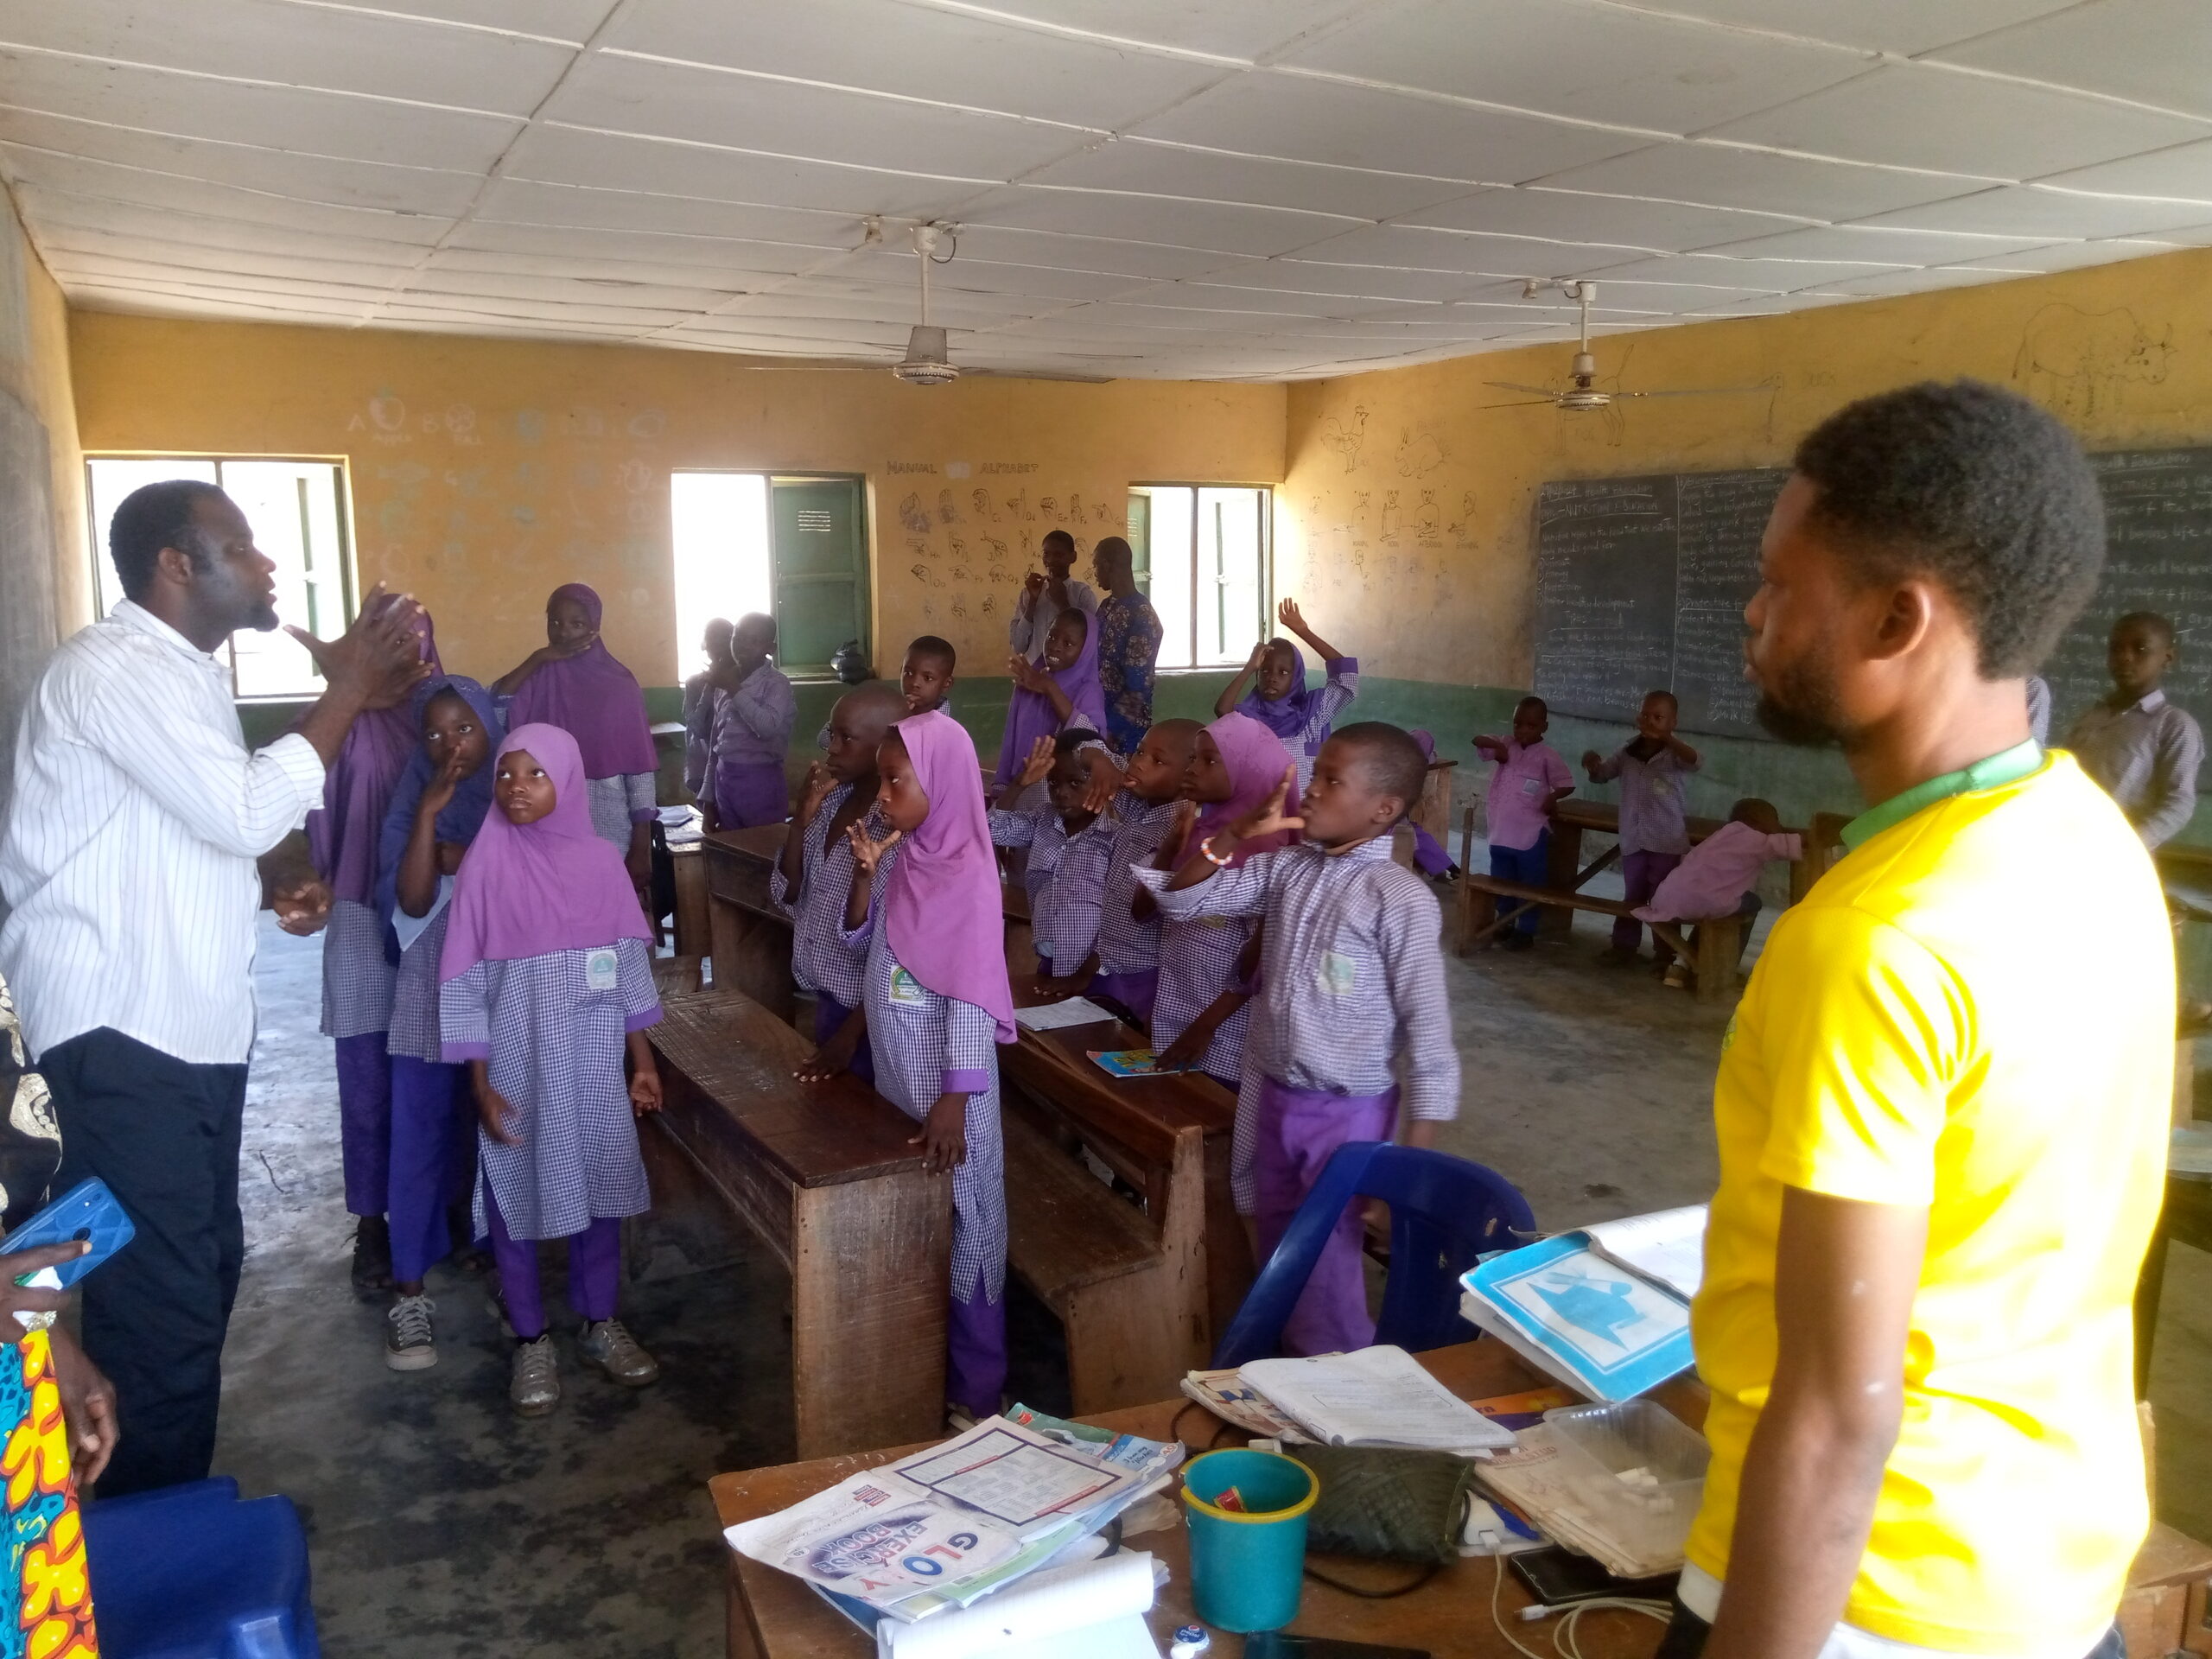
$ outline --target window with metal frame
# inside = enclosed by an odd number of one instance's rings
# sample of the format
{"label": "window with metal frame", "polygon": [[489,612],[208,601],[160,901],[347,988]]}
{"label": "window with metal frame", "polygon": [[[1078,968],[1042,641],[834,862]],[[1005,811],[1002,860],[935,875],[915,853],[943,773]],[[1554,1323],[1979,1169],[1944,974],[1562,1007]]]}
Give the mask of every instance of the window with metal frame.
{"label": "window with metal frame", "polygon": [[832,657],[842,644],[856,639],[865,655],[870,645],[864,481],[861,477],[691,470],[671,475],[671,513],[676,574],[679,679],[690,671],[706,622],[717,615],[734,620],[749,612],[766,612],[778,624],[779,666],[796,677],[828,676]]}
{"label": "window with metal frame", "polygon": [[1139,581],[1160,619],[1164,637],[1157,664],[1162,671],[1241,665],[1259,640],[1268,637],[1268,602],[1271,575],[1271,491],[1265,487],[1152,483],[1131,486],[1128,524]]}
{"label": "window with metal frame", "polygon": [[[252,528],[256,546],[276,564],[276,607],[280,619],[321,637],[335,634],[349,625],[355,602],[344,463],[325,460],[253,457],[93,455],[86,463],[95,594],[100,615],[105,616],[124,597],[107,547],[107,527],[122,499],[145,484],[188,478],[219,486],[237,504]],[[234,696],[242,701],[315,698],[324,690],[320,672],[306,651],[281,629],[268,632],[242,631],[232,636],[221,653],[231,671]]]}

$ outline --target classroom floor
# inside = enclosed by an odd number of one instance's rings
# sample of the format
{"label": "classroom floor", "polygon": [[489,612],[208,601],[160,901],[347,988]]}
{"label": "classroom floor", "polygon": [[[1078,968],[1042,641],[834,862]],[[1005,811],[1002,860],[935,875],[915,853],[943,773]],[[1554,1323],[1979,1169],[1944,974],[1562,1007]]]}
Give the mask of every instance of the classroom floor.
{"label": "classroom floor", "polygon": [[[658,1387],[627,1393],[563,1360],[564,1402],[554,1416],[524,1422],[506,1408],[507,1355],[476,1280],[435,1272],[442,1357],[434,1370],[401,1376],[381,1363],[381,1311],[351,1296],[329,1045],[317,1035],[319,944],[287,938],[264,917],[257,976],[262,1019],[247,1105],[244,1192],[250,1255],[230,1341],[219,1465],[250,1493],[283,1490],[308,1509],[322,1641],[332,1659],[408,1651],[444,1659],[586,1659],[619,1651],[639,1659],[709,1659],[722,1651],[723,1552],[703,1486],[714,1472],[791,1457],[785,1287],[772,1261],[698,1223],[704,1208],[678,1201],[637,1241],[624,1315],[665,1368]],[[1556,1227],[1703,1199],[1715,1175],[1707,1117],[1711,1074],[1726,1017],[1637,971],[1598,965],[1603,935],[1586,917],[1571,942],[1450,963],[1455,1029],[1466,1068],[1463,1117],[1444,1134],[1445,1148],[1494,1166],[1522,1185],[1541,1225]],[[2153,1391],[2160,1414],[2159,1508],[2174,1524],[2212,1538],[2212,1258],[2183,1247],[2171,1253]],[[1046,1410],[1061,1404],[1050,1320],[1015,1306],[1016,1392]],[[549,1256],[548,1306],[557,1306],[558,1274]]]}

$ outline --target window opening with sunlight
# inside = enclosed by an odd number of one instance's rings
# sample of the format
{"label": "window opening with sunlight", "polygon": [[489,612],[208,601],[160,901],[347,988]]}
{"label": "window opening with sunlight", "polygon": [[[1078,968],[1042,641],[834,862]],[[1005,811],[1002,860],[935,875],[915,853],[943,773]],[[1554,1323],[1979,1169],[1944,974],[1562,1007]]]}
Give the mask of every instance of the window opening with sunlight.
{"label": "window opening with sunlight", "polygon": [[799,677],[826,675],[836,650],[849,639],[868,647],[866,536],[861,480],[855,477],[683,470],[671,475],[671,522],[676,588],[678,680],[687,678],[704,665],[700,644],[708,620],[760,612],[773,616],[778,625],[779,666]]}
{"label": "window opening with sunlight", "polygon": [[[107,547],[107,528],[120,501],[144,484],[188,478],[217,485],[236,502],[251,526],[257,548],[275,563],[276,607],[279,619],[324,637],[341,631],[350,621],[353,601],[343,466],[331,461],[201,457],[92,457],[86,461],[95,590],[100,615],[105,616],[124,597]],[[219,654],[231,667],[234,696],[241,700],[316,697],[323,689],[319,671],[305,650],[280,629],[270,632],[239,631]]]}
{"label": "window opening with sunlight", "polygon": [[1256,642],[1268,636],[1267,612],[1271,492],[1263,487],[1154,484],[1132,486],[1128,523],[1140,580],[1162,623],[1163,640],[1157,664],[1160,669],[1191,669],[1242,664]]}

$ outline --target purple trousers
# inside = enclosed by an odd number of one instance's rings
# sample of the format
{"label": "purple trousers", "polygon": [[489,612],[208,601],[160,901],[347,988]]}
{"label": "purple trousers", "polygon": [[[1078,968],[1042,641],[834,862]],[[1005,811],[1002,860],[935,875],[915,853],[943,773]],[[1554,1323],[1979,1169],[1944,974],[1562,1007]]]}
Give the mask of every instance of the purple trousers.
{"label": "purple trousers", "polygon": [[714,772],[715,797],[720,827],[728,830],[783,823],[790,817],[790,798],[783,766],[779,761],[718,763]]}
{"label": "purple trousers", "polygon": [[448,1207],[470,1187],[476,1146],[476,1114],[466,1065],[434,1064],[408,1056],[392,1056],[390,1175],[385,1207],[390,1220],[393,1276],[399,1284],[420,1282],[429,1267],[444,1259],[454,1247],[447,1223]]}
{"label": "purple trousers", "polygon": [[[825,993],[817,992],[814,1035],[817,1047],[827,1043],[853,1011]],[[864,1033],[855,1050],[849,1070],[863,1081],[873,1084],[875,1076],[868,1039]]]}
{"label": "purple trousers", "polygon": [[980,1275],[971,1300],[964,1303],[956,1298],[949,1304],[947,1397],[979,1419],[999,1413],[1008,1370],[1004,1298],[989,1301]]}
{"label": "purple trousers", "polygon": [[[1681,862],[1682,855],[1646,851],[1624,853],[1621,861],[1625,902],[1634,907],[1649,902],[1662,880]],[[1611,945],[1616,951],[1634,952],[1639,946],[1643,925],[1632,917],[1624,917],[1616,919],[1611,931]]]}
{"label": "purple trousers", "polygon": [[1433,877],[1442,876],[1452,866],[1452,861],[1445,849],[1426,829],[1418,824],[1412,824],[1414,862],[1423,873]]}
{"label": "purple trousers", "polygon": [[[544,1333],[546,1324],[539,1274],[537,1240],[515,1240],[507,1230],[489,1181],[484,1183],[484,1199],[495,1262],[510,1323],[521,1340],[534,1341]],[[619,1291],[620,1249],[619,1218],[595,1218],[584,1230],[569,1236],[569,1300],[573,1310],[592,1323],[614,1317]]]}
{"label": "purple trousers", "polygon": [[391,1123],[391,1077],[385,1032],[377,1032],[334,1039],[342,1163],[347,1212],[359,1217],[384,1215],[388,1193]]}
{"label": "purple trousers", "polygon": [[1140,1026],[1148,1028],[1151,1021],[1158,983],[1158,971],[1156,968],[1131,972],[1114,974],[1098,973],[1094,976],[1086,994],[1109,997],[1135,1014]]}
{"label": "purple trousers", "polygon": [[[1358,1097],[1293,1090],[1264,1077],[1261,1081],[1253,1173],[1255,1192],[1254,1217],[1262,1264],[1270,1257],[1335,1149],[1348,1142],[1390,1139],[1398,1104],[1395,1087],[1377,1096]],[[1354,1201],[1336,1223],[1284,1329],[1281,1347],[1286,1355],[1302,1357],[1357,1350],[1373,1344],[1376,1326],[1368,1312],[1363,1262],[1363,1204]]]}

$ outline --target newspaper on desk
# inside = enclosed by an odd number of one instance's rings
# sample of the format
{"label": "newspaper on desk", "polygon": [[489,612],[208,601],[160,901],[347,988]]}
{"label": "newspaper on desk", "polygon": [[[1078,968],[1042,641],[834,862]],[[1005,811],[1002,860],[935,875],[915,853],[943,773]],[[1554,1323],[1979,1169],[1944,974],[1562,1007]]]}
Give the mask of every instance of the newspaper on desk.
{"label": "newspaper on desk", "polygon": [[914,1620],[974,1600],[1057,1560],[1139,1498],[1162,1486],[1180,1460],[1182,1447],[1092,1430],[1029,1412],[1025,1423],[992,1417],[951,1440],[854,1477],[785,1510],[725,1529],[733,1548],[838,1597],[900,1620]]}

